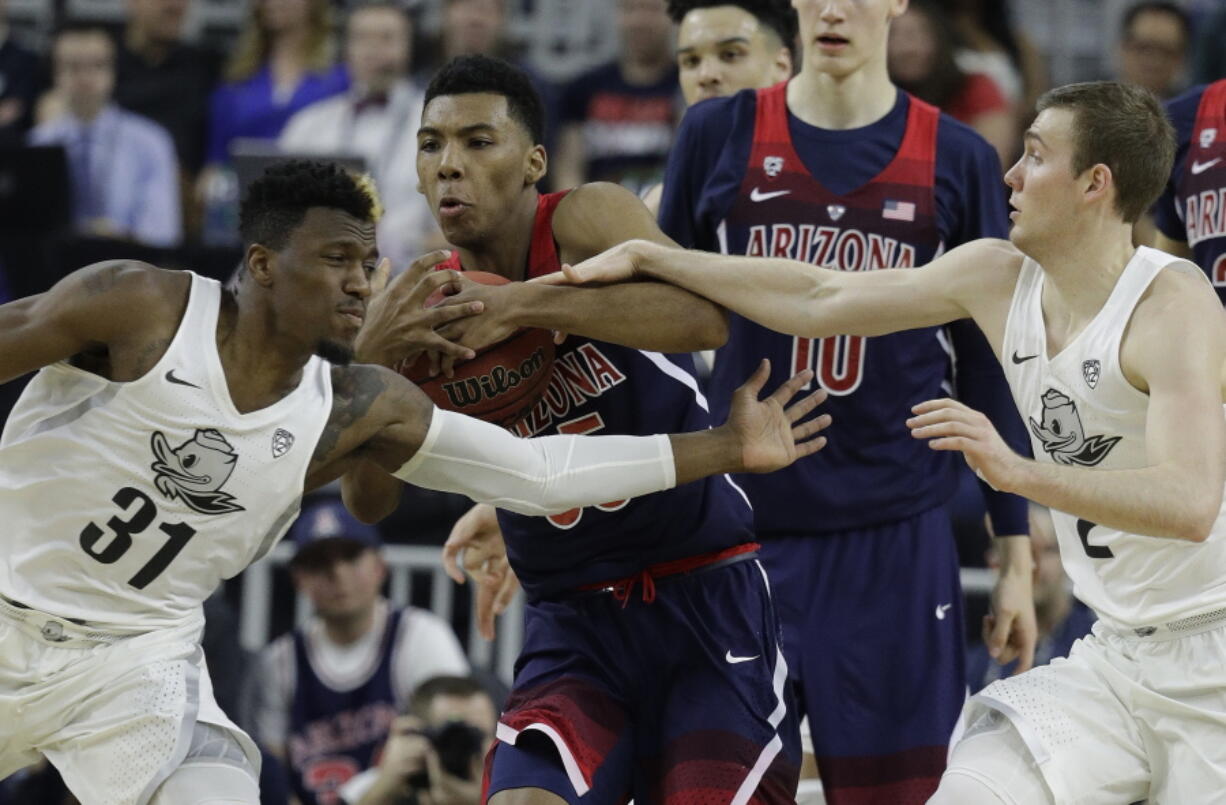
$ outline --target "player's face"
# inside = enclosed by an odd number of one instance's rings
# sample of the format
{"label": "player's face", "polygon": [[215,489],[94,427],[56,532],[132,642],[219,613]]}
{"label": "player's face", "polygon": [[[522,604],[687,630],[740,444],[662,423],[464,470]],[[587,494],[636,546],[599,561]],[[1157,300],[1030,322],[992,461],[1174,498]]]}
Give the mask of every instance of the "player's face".
{"label": "player's face", "polygon": [[1024,153],[1005,175],[1005,181],[1012,191],[1010,198],[1012,227],[1009,238],[1023,251],[1033,255],[1034,247],[1046,239],[1058,238],[1071,227],[1075,227],[1079,218],[1079,178],[1072,173],[1072,161],[1074,150],[1074,113],[1068,109],[1050,108],[1041,112],[1024,136]]}
{"label": "player's face", "polygon": [[797,10],[804,63],[804,69],[811,69],[839,78],[849,76],[872,62],[885,64],[889,22],[906,11],[908,0],[792,0],[793,7]]}
{"label": "player's face", "polygon": [[327,560],[294,570],[294,579],[300,591],[309,598],[317,614],[325,620],[332,618],[351,618],[368,610],[376,600],[386,575],[386,567],[375,550],[365,549],[354,555],[347,555],[337,552]]}
{"label": "player's face", "polygon": [[281,251],[258,256],[249,251],[249,260],[267,259],[274,289],[274,308],[278,328],[302,343],[312,344],[316,354],[342,365],[352,359],[355,338],[364,320],[366,303],[371,291],[370,280],[378,260],[374,223],[360,220],[340,210],[327,208],[310,208]]}
{"label": "player's face", "polygon": [[417,163],[419,191],[423,193],[448,242],[462,248],[480,247],[496,236],[515,204],[545,173],[545,156],[543,147],[531,143],[531,137],[524,126],[510,116],[506,96],[490,93],[470,93],[435,97],[424,110],[418,137]]}
{"label": "player's face", "polygon": [[681,87],[687,106],[708,98],[732,95],[744,89],[764,88],[787,79],[791,71],[790,53],[768,27],[764,28],[755,16],[737,6],[727,5],[692,10],[684,17],[678,30],[677,59]]}

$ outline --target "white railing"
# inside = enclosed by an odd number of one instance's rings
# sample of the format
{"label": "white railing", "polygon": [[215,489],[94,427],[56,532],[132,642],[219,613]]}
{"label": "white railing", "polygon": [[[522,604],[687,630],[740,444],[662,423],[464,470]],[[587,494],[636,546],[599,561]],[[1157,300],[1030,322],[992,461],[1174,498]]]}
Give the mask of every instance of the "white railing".
{"label": "white railing", "polygon": [[[456,595],[470,595],[471,586],[459,587],[447,576],[442,564],[440,549],[434,546],[387,545],[382,550],[389,573],[389,597],[395,604],[406,605],[411,601],[414,585],[424,581],[429,587],[430,610],[452,624]],[[284,572],[293,553],[292,546],[282,543],[267,556],[247,569],[241,578],[242,602],[240,617],[240,641],[245,649],[254,651],[263,647],[274,635],[270,634],[270,617],[273,607],[273,582],[275,573]],[[469,657],[474,666],[491,671],[508,683],[512,680],[514,663],[523,639],[523,598],[522,593],[498,622],[497,637],[493,643],[485,641],[477,632],[475,618],[470,615],[466,629]],[[991,591],[996,575],[994,571],[980,568],[962,568],[961,573],[962,590],[969,595],[986,595]],[[294,613],[295,623],[300,625],[311,615],[310,603],[302,596],[297,596]]]}

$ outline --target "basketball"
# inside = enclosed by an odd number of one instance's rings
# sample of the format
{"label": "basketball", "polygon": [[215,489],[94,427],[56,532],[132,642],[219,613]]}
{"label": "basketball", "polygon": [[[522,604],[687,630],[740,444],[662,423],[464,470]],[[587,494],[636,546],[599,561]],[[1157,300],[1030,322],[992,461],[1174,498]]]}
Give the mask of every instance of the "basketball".
{"label": "basketball", "polygon": [[[537,328],[522,328],[504,340],[478,351],[476,357],[455,366],[454,377],[429,377],[429,358],[424,354],[410,365],[402,365],[399,372],[420,387],[439,407],[478,418],[505,427],[511,427],[526,415],[542,396],[551,376],[555,353],[552,332]],[[489,272],[465,271],[464,276],[481,284],[498,285],[510,282],[506,278]],[[444,299],[443,293],[437,292],[427,299],[426,306],[433,307]]]}

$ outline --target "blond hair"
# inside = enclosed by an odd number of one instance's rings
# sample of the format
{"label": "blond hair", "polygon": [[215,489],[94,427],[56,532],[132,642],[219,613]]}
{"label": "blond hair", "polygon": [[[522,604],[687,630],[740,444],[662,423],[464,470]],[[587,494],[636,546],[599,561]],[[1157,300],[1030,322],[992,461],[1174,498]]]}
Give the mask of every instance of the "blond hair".
{"label": "blond hair", "polygon": [[[248,8],[248,16],[241,32],[233,54],[225,69],[225,79],[230,82],[244,82],[257,73],[269,58],[271,51],[271,38],[260,17],[263,0],[250,0]],[[305,46],[308,71],[324,72],[334,64],[335,51],[332,39],[333,27],[332,11],[329,0],[308,0],[309,5],[308,18],[309,31]]]}

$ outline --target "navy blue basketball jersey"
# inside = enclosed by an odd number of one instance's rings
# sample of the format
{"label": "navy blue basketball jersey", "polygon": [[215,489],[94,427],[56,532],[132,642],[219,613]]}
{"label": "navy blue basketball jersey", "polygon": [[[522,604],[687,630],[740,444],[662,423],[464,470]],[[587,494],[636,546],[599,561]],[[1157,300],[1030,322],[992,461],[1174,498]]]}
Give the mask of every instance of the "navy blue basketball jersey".
{"label": "navy blue basketball jersey", "polygon": [[392,607],[386,619],[377,664],[365,682],[348,691],[338,691],[320,679],[310,661],[310,652],[302,629],[293,632],[296,677],[290,711],[288,754],[292,789],[304,805],[339,805],[338,788],[358,773],[375,765],[377,753],[385,742],[392,722],[400,712],[393,683],[393,655],[396,635],[404,612]]}
{"label": "navy blue basketball jersey", "polygon": [[1173,173],[1164,193],[1154,208],[1155,223],[1163,233],[1175,240],[1188,242],[1196,261],[1206,272],[1226,306],[1226,79],[1195,89],[1168,103],[1167,110],[1176,129],[1178,146]]}
{"label": "navy blue basketball jersey", "polygon": [[[694,124],[692,153],[683,126],[675,156],[689,176],[675,176],[671,164],[661,211],[662,226],[683,244],[734,254],[791,258],[846,271],[920,266],[963,239],[1005,233],[1004,198],[997,159],[987,144],[931,106],[903,93],[887,117],[863,130],[863,141],[848,145],[845,158],[883,166],[861,178],[832,160],[833,147],[803,154],[794,140],[784,84],[726,100],[722,126],[703,108]],[[757,536],[839,531],[904,519],[940,504],[953,493],[956,455],[934,451],[911,436],[905,424],[913,404],[951,393],[955,342],[948,328],[926,328],[870,338],[843,335],[820,339],[785,336],[733,315],[730,341],[717,352],[711,384],[712,413],[717,419],[727,414],[731,394],[764,356],[772,361],[772,385],[807,367],[830,396],[822,408],[834,418],[826,449],[770,476],[737,476],[755,506]],[[1018,446],[1026,443],[997,363],[974,326],[964,321],[958,356],[962,361],[962,341],[973,346],[975,383],[995,400],[967,402],[990,413],[1007,405],[1005,436]],[[1025,533],[1025,507],[1019,500],[992,511],[999,533]],[[955,178],[938,176],[938,139],[944,148],[968,146]],[[881,137],[882,128],[896,125],[898,134]],[[690,207],[688,221],[670,206]],[[893,151],[881,156],[882,144],[888,140]],[[707,143],[718,134],[724,145]]]}
{"label": "navy blue basketball jersey", "polygon": [[[632,500],[616,500],[548,517],[531,517],[500,511],[498,515],[512,565],[527,594],[534,599],[631,576],[655,564],[717,552],[752,540],[752,514],[747,498],[729,476],[716,476]],[[555,434],[585,434],[644,435],[700,430],[711,426],[707,400],[698,387],[692,355],[645,351],[572,335],[559,347],[550,382],[541,400],[513,430],[521,437]],[[535,277],[561,270],[552,224],[553,213],[566,192],[540,196],[530,250],[528,276]],[[458,267],[455,254],[446,267]]]}

